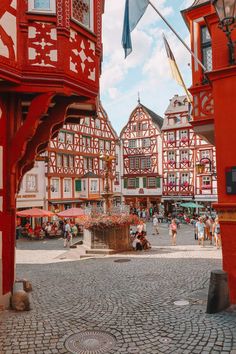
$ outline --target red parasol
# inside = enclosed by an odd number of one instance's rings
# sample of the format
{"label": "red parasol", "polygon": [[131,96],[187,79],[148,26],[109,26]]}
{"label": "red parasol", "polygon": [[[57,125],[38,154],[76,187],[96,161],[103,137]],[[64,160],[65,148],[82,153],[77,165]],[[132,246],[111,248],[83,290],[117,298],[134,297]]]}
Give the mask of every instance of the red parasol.
{"label": "red parasol", "polygon": [[75,218],[83,216],[85,216],[84,210],[80,208],[71,208],[66,210],[65,210],[59,213],[57,213],[58,216],[66,218],[68,217],[69,218]]}
{"label": "red parasol", "polygon": [[50,217],[56,214],[53,214],[55,213],[49,211],[38,208],[31,208],[33,209],[28,209],[21,211],[20,211],[15,214],[20,217]]}

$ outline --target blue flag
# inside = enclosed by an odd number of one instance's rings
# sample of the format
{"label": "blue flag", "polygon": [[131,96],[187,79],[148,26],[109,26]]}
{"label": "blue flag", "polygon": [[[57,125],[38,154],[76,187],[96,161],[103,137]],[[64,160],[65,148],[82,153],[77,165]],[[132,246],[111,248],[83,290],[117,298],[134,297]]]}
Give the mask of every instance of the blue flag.
{"label": "blue flag", "polygon": [[124,19],[123,30],[122,39],[122,43],[125,53],[125,59],[132,51],[131,33],[145,12],[146,9],[150,1],[146,0],[126,0],[125,7]]}

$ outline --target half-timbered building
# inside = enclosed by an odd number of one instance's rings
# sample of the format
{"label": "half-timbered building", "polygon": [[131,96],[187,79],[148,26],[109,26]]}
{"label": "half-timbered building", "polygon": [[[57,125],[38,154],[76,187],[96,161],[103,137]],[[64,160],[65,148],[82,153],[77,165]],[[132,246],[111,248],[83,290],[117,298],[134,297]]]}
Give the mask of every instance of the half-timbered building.
{"label": "half-timbered building", "polygon": [[96,115],[102,54],[101,29],[104,0],[1,0],[0,5],[0,154],[0,306],[8,303],[15,277],[15,223],[16,197],[23,176],[33,167],[36,157],[46,149],[50,138],[55,136],[64,124],[76,123],[82,115]]}
{"label": "half-timbered building", "polygon": [[[215,166],[216,162],[215,157],[215,148],[210,144],[194,133],[190,123],[191,108],[186,96],[181,96],[175,95],[170,101],[169,105],[165,113],[164,123],[162,128],[163,146],[163,198],[166,211],[170,213],[178,201],[194,200],[203,202],[210,207],[210,203],[217,200],[217,187],[212,170]],[[206,168],[203,174],[199,174],[195,166],[201,162],[206,162]],[[211,164],[211,169],[209,168]]]}
{"label": "half-timbered building", "polygon": [[121,142],[121,150],[122,172],[123,186],[122,191],[125,203],[135,207],[150,207],[151,205],[156,206],[161,202],[162,186],[161,178],[162,160],[162,155],[161,151],[162,147],[161,134],[161,129],[164,119],[140,103],[140,102],[131,114],[127,124],[123,129],[120,136]]}
{"label": "half-timbered building", "polygon": [[[106,154],[117,157],[117,150],[118,138],[116,133],[112,127],[107,115],[100,103],[96,118],[85,116],[81,117],[79,125],[71,124],[67,124],[60,131],[57,137],[51,140],[48,148],[47,185],[47,199],[51,210],[63,210],[72,207],[78,207],[85,204],[98,203],[102,201],[102,193],[104,189],[104,169],[103,162],[100,158],[102,154]],[[116,171],[117,162],[114,158],[110,187],[111,191],[115,191],[114,187],[120,184]]]}

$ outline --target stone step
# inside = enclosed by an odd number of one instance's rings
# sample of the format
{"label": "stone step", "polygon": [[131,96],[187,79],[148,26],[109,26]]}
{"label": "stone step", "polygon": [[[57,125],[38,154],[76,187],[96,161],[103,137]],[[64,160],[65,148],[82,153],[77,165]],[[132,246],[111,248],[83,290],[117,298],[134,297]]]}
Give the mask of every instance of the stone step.
{"label": "stone step", "polygon": [[109,249],[87,249],[86,252],[87,255],[108,255],[118,253],[118,251],[117,250]]}

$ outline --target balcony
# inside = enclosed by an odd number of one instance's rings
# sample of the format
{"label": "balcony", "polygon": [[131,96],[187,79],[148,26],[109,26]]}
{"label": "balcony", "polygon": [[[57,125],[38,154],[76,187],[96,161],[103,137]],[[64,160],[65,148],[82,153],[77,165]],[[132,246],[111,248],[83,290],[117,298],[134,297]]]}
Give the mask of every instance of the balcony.
{"label": "balcony", "polygon": [[193,96],[193,110],[192,115],[193,119],[190,124],[193,126],[194,132],[207,141],[213,145],[215,140],[214,135],[214,105],[212,92],[212,88],[208,85],[199,86],[193,87],[189,90]]}

